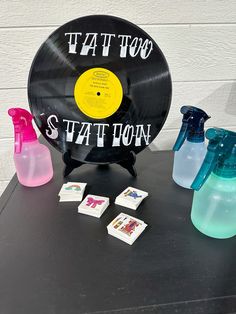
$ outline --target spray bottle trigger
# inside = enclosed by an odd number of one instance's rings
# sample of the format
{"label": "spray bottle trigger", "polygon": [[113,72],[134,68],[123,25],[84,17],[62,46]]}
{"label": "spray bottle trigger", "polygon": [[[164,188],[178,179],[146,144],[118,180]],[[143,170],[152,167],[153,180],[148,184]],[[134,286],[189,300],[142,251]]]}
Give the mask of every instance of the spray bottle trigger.
{"label": "spray bottle trigger", "polygon": [[188,123],[183,123],[180,130],[179,134],[175,143],[173,147],[173,151],[179,151],[179,150],[183,144],[186,138],[187,138],[188,132]]}
{"label": "spray bottle trigger", "polygon": [[21,153],[22,145],[22,136],[20,132],[16,132],[15,135],[15,144],[14,142],[15,153],[17,154]]}
{"label": "spray bottle trigger", "polygon": [[217,154],[214,152],[210,152],[208,151],[201,167],[191,186],[192,189],[198,191],[206,181],[209,176],[215,167],[217,160]]}

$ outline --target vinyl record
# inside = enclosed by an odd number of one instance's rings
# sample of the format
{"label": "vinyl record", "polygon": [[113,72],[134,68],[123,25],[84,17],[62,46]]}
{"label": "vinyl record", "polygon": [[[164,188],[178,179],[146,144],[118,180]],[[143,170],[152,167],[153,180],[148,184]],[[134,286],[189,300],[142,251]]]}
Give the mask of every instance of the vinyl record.
{"label": "vinyl record", "polygon": [[32,64],[28,82],[28,93],[30,108],[40,131],[50,144],[63,153],[69,150],[73,158],[82,162],[100,164],[118,162],[122,160],[132,151],[137,154],[147,146],[157,135],[165,122],[169,109],[171,98],[171,79],[167,63],[163,54],[152,38],[136,25],[116,17],[100,15],[94,15],[76,19],[58,28],[41,46]]}

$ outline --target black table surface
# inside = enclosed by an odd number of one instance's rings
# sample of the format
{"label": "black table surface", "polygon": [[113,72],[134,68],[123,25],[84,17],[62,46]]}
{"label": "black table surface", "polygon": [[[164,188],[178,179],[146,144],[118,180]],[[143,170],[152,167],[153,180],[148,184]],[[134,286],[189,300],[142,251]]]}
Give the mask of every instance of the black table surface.
{"label": "black table surface", "polygon": [[[65,180],[62,175],[63,167],[60,154],[53,151],[54,177],[50,183],[37,188],[26,188],[18,183],[16,176],[12,179],[0,200],[0,314],[54,314],[105,313],[155,313],[168,314],[177,313],[186,314],[204,313],[211,314],[236,313],[236,238],[225,240],[212,239],[203,235],[194,228],[190,220],[192,197],[192,191],[177,186],[171,179],[173,156],[171,152],[151,152],[147,149],[138,155],[136,165],[138,177],[133,179],[127,171],[116,165],[105,167],[86,165],[76,170]],[[69,181],[88,182],[86,193],[109,196],[111,204],[100,219],[77,213],[77,202],[59,203],[57,195],[63,183]],[[106,225],[122,211],[145,221],[148,225],[145,231],[132,246],[125,243],[107,234]],[[114,205],[114,198],[128,186],[133,186],[149,192],[149,197],[145,199],[137,211]]]}

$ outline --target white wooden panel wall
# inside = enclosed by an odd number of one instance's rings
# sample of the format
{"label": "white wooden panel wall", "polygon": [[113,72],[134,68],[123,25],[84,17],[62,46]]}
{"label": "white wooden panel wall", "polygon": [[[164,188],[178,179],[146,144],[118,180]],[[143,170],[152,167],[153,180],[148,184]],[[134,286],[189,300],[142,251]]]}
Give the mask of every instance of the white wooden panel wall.
{"label": "white wooden panel wall", "polygon": [[107,0],[90,1],[84,0],[43,0],[39,1],[31,0],[0,0],[0,195],[14,173],[14,168],[12,159],[13,149],[13,130],[6,110],[12,106],[22,106],[28,109],[27,98],[27,79],[32,60],[40,45],[57,27],[70,20],[84,15],[97,14],[107,14],[119,16],[137,24],[150,34],[156,41],[164,53],[170,66],[173,82],[173,97],[170,113],[163,129],[151,146],[152,149],[171,149],[181,123],[179,109],[182,104],[187,104],[199,106],[207,111],[212,117],[207,123],[207,127],[218,126],[236,130],[236,0],[151,0],[147,1],[139,0],[121,0],[117,1]]}

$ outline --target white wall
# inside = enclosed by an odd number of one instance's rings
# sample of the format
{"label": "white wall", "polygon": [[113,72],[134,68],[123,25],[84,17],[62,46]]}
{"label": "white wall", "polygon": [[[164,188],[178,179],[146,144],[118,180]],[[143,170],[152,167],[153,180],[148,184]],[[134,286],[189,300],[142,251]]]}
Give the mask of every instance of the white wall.
{"label": "white wall", "polygon": [[153,144],[151,148],[170,149],[173,143],[180,125],[180,118],[179,109],[182,104],[189,104],[199,106],[207,111],[212,117],[206,126],[219,126],[236,130],[236,0],[230,0],[141,0],[117,1],[101,0],[97,1],[79,0],[0,0],[0,194],[14,173],[12,158],[13,150],[13,130],[7,114],[7,109],[12,106],[22,106],[27,108],[27,79],[32,60],[40,45],[57,27],[70,20],[84,15],[97,14],[107,14],[119,16],[137,24],[149,33],[155,40],[164,53],[170,66],[173,82],[173,96],[171,110],[163,130]]}

